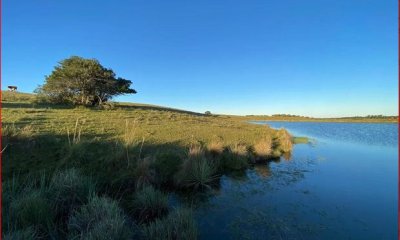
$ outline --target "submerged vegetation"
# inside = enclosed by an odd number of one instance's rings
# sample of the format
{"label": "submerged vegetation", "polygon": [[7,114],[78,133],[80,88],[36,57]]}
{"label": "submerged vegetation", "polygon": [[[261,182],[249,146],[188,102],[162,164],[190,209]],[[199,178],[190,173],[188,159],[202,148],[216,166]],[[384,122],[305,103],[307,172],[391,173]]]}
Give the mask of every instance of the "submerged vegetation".
{"label": "submerged vegetation", "polygon": [[8,93],[3,95],[3,129],[2,133],[3,155],[3,220],[4,238],[23,239],[29,238],[76,239],[196,239],[198,234],[191,210],[182,208],[172,209],[169,200],[170,193],[183,194],[208,191],[218,187],[222,175],[234,172],[242,172],[255,164],[276,159],[283,155],[290,155],[294,138],[285,130],[275,130],[265,126],[249,124],[241,117],[206,115],[148,105],[115,103],[108,111],[95,108],[73,107],[37,104],[33,96]]}

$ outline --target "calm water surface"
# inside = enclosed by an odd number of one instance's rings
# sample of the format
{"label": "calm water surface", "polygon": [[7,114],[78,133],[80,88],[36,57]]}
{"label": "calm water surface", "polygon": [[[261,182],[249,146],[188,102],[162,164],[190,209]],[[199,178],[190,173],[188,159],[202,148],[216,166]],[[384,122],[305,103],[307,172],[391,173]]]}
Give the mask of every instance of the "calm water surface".
{"label": "calm water surface", "polygon": [[338,123],[282,122],[252,122],[258,124],[267,124],[274,128],[287,128],[294,136],[306,136],[313,139],[313,143],[296,145],[291,155],[278,161],[256,166],[239,176],[222,176],[221,187],[210,196],[194,202],[196,219],[199,225],[201,239],[397,239],[397,211],[398,129],[397,124]]}

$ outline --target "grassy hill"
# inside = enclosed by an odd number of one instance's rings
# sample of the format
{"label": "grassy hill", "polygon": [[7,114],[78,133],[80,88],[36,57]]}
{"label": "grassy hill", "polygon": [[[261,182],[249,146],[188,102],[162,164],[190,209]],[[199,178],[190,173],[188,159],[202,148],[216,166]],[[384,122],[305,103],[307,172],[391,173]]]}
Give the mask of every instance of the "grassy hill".
{"label": "grassy hill", "polygon": [[[3,228],[7,237],[26,239],[49,238],[63,239],[84,236],[98,237],[108,236],[114,239],[131,239],[135,236],[141,239],[187,239],[197,239],[197,230],[191,214],[191,198],[219,187],[220,177],[224,174],[241,174],[255,163],[278,160],[281,155],[290,154],[293,138],[284,130],[276,130],[263,126],[248,124],[243,117],[225,116],[209,116],[188,111],[143,104],[115,103],[104,109],[50,105],[35,103],[35,95],[11,92],[2,92],[2,124],[3,215]],[[168,195],[173,192],[182,197],[184,204],[174,211],[168,204]]]}

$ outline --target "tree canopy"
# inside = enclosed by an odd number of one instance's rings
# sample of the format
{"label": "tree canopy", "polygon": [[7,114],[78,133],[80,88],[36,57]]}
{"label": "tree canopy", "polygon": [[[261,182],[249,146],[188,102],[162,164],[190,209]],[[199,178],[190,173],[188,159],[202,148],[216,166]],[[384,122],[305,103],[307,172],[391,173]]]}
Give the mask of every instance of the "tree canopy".
{"label": "tree canopy", "polygon": [[86,59],[78,56],[74,56],[61,61],[54,69],[50,75],[46,77],[44,85],[39,88],[39,92],[47,96],[52,102],[61,103],[69,103],[85,105],[100,105],[109,100],[113,97],[124,94],[135,94],[136,90],[130,88],[132,81],[117,77],[113,70],[104,67],[95,59]]}

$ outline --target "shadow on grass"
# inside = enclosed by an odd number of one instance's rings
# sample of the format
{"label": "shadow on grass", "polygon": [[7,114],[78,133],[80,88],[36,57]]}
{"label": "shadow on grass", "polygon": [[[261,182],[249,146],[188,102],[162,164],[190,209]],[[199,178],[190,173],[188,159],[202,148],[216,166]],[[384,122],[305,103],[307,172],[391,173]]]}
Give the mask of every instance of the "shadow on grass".
{"label": "shadow on grass", "polygon": [[18,102],[4,102],[4,100],[1,104],[2,108],[23,108],[42,109],[72,109],[76,107],[72,105],[70,105],[52,104],[38,103]]}

